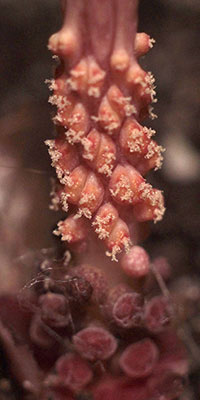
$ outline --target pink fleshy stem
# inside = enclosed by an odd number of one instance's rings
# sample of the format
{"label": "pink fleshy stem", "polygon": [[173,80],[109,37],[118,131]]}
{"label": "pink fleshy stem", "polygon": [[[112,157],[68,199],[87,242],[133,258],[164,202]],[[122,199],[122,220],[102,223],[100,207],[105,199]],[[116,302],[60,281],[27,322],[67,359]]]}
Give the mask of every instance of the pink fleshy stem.
{"label": "pink fleshy stem", "polygon": [[128,0],[109,0],[96,1],[69,0],[61,3],[64,15],[62,28],[49,39],[49,49],[60,58],[61,64],[56,70],[55,79],[48,82],[53,94],[49,99],[50,104],[57,106],[57,113],[53,120],[57,127],[57,139],[46,141],[52,161],[52,165],[56,170],[58,180],[52,198],[54,209],[62,208],[66,212],[70,213],[66,220],[58,223],[58,229],[54,230],[54,234],[61,236],[61,240],[71,243],[85,241],[88,236],[84,220],[88,218],[99,239],[103,240],[108,251],[105,253],[117,262],[117,256],[124,250],[128,253],[132,244],[138,240],[130,234],[130,223],[136,226],[140,222],[161,220],[165,210],[162,193],[147,183],[145,176],[151,168],[160,169],[162,162],[162,149],[152,138],[156,131],[141,125],[142,120],[148,116],[153,116],[150,105],[154,100],[155,91],[153,75],[142,70],[137,59],[152,47],[152,42],[149,36],[143,33],[137,34],[137,13],[138,1]]}
{"label": "pink fleshy stem", "polygon": [[[146,175],[149,170],[161,168],[163,150],[152,138],[156,131],[141,124],[147,116],[153,117],[150,105],[154,100],[155,90],[153,74],[144,71],[139,64],[139,57],[147,53],[154,43],[146,33],[137,33],[137,0],[61,0],[64,22],[59,32],[52,35],[49,41],[49,48],[60,62],[55,71],[55,79],[47,82],[52,93],[48,101],[57,108],[53,120],[56,126],[56,138],[46,141],[56,177],[52,193],[52,209],[61,209],[67,214],[54,231],[74,254],[70,263],[70,257],[66,257],[66,264],[61,260],[44,260],[40,268],[40,273],[25,286],[19,296],[22,303],[26,291],[34,288],[37,301],[30,309],[32,314],[29,327],[29,339],[39,351],[34,354],[39,361],[44,351],[50,352],[50,364],[40,385],[41,377],[30,351],[24,350],[25,368],[19,368],[18,379],[29,392],[35,383],[36,390],[44,392],[44,400],[52,394],[55,399],[93,398],[114,400],[119,399],[175,399],[182,390],[182,378],[187,372],[187,361],[174,331],[170,296],[160,274],[144,249],[137,245],[139,234],[137,228],[138,222],[159,221],[165,211],[162,193],[147,182]],[[7,335],[7,328],[0,324],[0,338],[9,357],[12,349],[16,370],[20,360],[19,354],[21,347],[15,346],[12,336]],[[151,296],[150,290],[147,296],[142,290],[142,286],[149,272],[153,274],[164,296]],[[125,250],[120,260],[120,270],[104,255],[104,251],[114,261],[118,261],[119,254]],[[29,306],[31,294],[23,304]],[[29,363],[35,375],[30,376]]]}

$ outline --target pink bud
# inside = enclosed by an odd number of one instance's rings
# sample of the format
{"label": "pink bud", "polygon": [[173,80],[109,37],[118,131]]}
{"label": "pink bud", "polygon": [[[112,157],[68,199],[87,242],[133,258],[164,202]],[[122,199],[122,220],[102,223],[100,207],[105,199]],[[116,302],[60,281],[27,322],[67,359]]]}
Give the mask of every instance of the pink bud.
{"label": "pink bud", "polygon": [[152,39],[150,39],[150,36],[143,32],[142,33],[138,33],[136,34],[135,43],[135,47],[134,49],[136,57],[138,57],[138,58],[144,55],[153,47],[153,43],[156,41]]}
{"label": "pink bud", "polygon": [[122,283],[115,286],[108,291],[108,295],[107,296],[106,301],[103,308],[102,309],[103,313],[105,313],[107,317],[107,318],[112,319],[113,317],[113,308],[115,304],[121,296],[131,291],[131,288],[126,285]]}
{"label": "pink bud", "polygon": [[73,391],[77,391],[82,389],[92,380],[93,374],[89,364],[78,355],[76,354],[68,353],[59,358],[56,363],[56,370],[59,376],[67,387]]}
{"label": "pink bud", "polygon": [[116,130],[120,128],[122,119],[112,107],[108,100],[107,96],[105,96],[102,100],[102,101],[99,108],[98,117],[102,128],[103,128],[111,135],[116,132]]}
{"label": "pink bud", "polygon": [[144,156],[147,152],[147,147],[150,142],[151,135],[149,130],[141,125],[133,118],[128,118],[124,123],[122,128],[120,132],[120,136],[119,138],[121,147],[123,152],[128,158],[128,159],[134,167]]}
{"label": "pink bud", "polygon": [[85,107],[82,103],[78,102],[75,106],[66,124],[69,129],[65,133],[66,136],[70,144],[80,143],[82,138],[85,136],[89,129],[89,117]]}
{"label": "pink bud", "polygon": [[90,327],[83,329],[73,336],[73,343],[77,351],[85,358],[91,361],[101,360],[105,360],[111,357],[115,353],[117,346],[117,342],[113,335],[112,335],[105,329],[101,327],[94,326],[90,326]]}
{"label": "pink bud", "polygon": [[111,259],[116,261],[116,255],[125,249],[128,251],[130,246],[130,234],[128,226],[122,219],[118,218],[118,219],[114,227],[109,236],[105,241],[108,248],[112,252],[108,253],[107,254],[113,258]]}
{"label": "pink bud", "polygon": [[85,167],[81,166],[78,166],[78,167],[74,169],[67,179],[67,182],[65,186],[64,190],[67,195],[68,199],[69,202],[77,205],[80,199],[81,195],[83,189],[88,175],[88,171]]}
{"label": "pink bud", "polygon": [[109,187],[111,194],[114,200],[120,204],[124,204],[128,205],[135,204],[141,200],[139,194],[141,185],[144,181],[143,177],[139,174],[137,170],[129,165],[124,166],[118,165],[115,169],[112,175],[110,180]]}
{"label": "pink bud", "polygon": [[143,301],[141,295],[133,292],[134,293],[125,293],[121,295],[115,303],[113,307],[112,316],[115,322],[118,325],[123,328],[130,328],[138,326],[140,326],[142,322],[143,316]]}
{"label": "pink bud", "polygon": [[104,192],[104,188],[100,180],[96,175],[94,172],[89,172],[87,178],[85,185],[81,193],[79,204],[80,208],[85,216],[89,218],[90,218],[93,213],[98,209],[101,204],[103,200]]}
{"label": "pink bud", "polygon": [[122,369],[129,377],[136,378],[143,378],[151,374],[158,360],[159,354],[158,349],[154,342],[150,339],[145,339],[128,346],[122,354],[119,362]]}
{"label": "pink bud", "polygon": [[38,303],[39,303],[42,321],[46,324],[51,327],[58,328],[67,326],[69,322],[69,308],[68,303],[64,295],[59,294],[55,293],[46,293],[48,294],[40,295]]}
{"label": "pink bud", "polygon": [[149,271],[149,257],[147,253],[142,247],[138,246],[133,246],[128,253],[129,254],[124,254],[121,260],[121,266],[124,271],[127,275],[132,277],[135,278],[139,278],[143,277],[147,275]]}
{"label": "pink bud", "polygon": [[140,193],[140,202],[138,202],[135,206],[133,210],[134,211],[134,215],[137,221],[142,222],[153,220],[156,222],[161,220],[164,214],[165,210],[164,203],[164,199],[161,191],[153,188],[152,187],[151,185],[145,182],[143,183],[142,183],[139,189]]}
{"label": "pink bud", "polygon": [[67,241],[69,243],[75,243],[80,242],[87,238],[88,230],[87,222],[84,217],[82,217],[78,219],[74,218],[74,215],[71,215],[63,221],[58,222],[58,230],[57,230],[53,232],[57,235],[61,235],[63,241]]}

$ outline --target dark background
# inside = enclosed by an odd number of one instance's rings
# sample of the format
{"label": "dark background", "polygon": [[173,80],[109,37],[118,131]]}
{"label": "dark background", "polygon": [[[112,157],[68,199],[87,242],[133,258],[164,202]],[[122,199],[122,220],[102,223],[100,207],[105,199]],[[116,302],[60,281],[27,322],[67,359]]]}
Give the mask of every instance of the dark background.
{"label": "dark background", "polygon": [[[0,0],[0,48],[1,52],[0,75],[0,91],[1,95],[0,112],[0,176],[1,194],[0,203],[2,240],[4,257],[20,255],[27,248],[35,249],[51,245],[51,229],[58,217],[49,211],[47,207],[50,187],[48,173],[51,174],[47,150],[43,143],[45,139],[51,137],[53,127],[50,118],[51,109],[48,104],[48,90],[43,80],[52,76],[53,61],[46,47],[48,37],[60,27],[61,19],[58,0]],[[167,211],[163,221],[152,227],[153,235],[147,244],[152,253],[157,252],[168,255],[176,271],[198,270],[200,258],[199,244],[200,234],[200,218],[199,207],[200,193],[199,186],[200,176],[199,171],[200,161],[199,108],[200,88],[199,69],[200,65],[199,40],[200,2],[196,0],[140,0],[139,30],[149,33],[157,42],[153,50],[141,61],[146,70],[151,70],[156,77],[158,101],[155,110],[159,118],[148,124],[157,130],[157,141],[166,147],[165,162],[161,172],[153,173],[150,179],[158,187],[165,191]],[[24,168],[33,168],[47,172],[47,174],[35,174]]]}
{"label": "dark background", "polygon": [[[50,119],[51,109],[48,104],[48,90],[43,80],[52,76],[53,61],[46,47],[48,37],[60,27],[61,19],[58,1],[52,0],[0,0],[0,46],[1,52],[0,75],[0,91],[1,95],[0,112],[0,184],[1,188],[0,205],[2,258],[11,258],[21,254],[27,249],[38,249],[52,244],[51,230],[59,216],[48,210],[49,192],[50,188],[49,179],[51,171],[47,150],[43,143],[45,139],[51,137],[53,127]],[[200,192],[199,187],[200,175],[199,171],[200,163],[199,106],[200,102],[199,75],[200,60],[199,41],[200,4],[198,0],[151,0],[140,0],[139,31],[145,31],[157,40],[154,49],[141,61],[146,70],[151,70],[156,77],[158,101],[155,110],[159,118],[148,124],[156,129],[158,142],[166,147],[165,160],[162,171],[151,174],[150,180],[158,187],[164,190],[167,209],[164,221],[152,227],[153,234],[146,244],[152,254],[157,253],[168,256],[177,273],[192,270],[198,272],[200,257],[199,243],[200,237],[200,215],[199,208]],[[43,171],[40,175],[26,169],[31,168]]]}
{"label": "dark background", "polygon": [[[20,256],[54,244],[51,232],[60,217],[48,210],[51,168],[44,140],[51,137],[53,128],[50,117],[52,110],[48,103],[48,90],[43,80],[52,77],[53,61],[46,47],[49,36],[60,28],[61,22],[58,0],[0,0],[0,91],[1,95],[0,110],[0,261],[0,291],[15,290],[20,279],[13,265],[16,259]],[[200,214],[199,210],[200,194],[200,134],[199,116],[200,94],[200,59],[199,44],[200,4],[199,0],[140,0],[139,31],[145,31],[157,41],[153,49],[142,61],[144,68],[153,72],[156,78],[158,103],[154,109],[159,118],[152,122],[148,120],[146,124],[156,129],[158,142],[167,148],[164,165],[161,171],[151,174],[150,179],[153,184],[165,192],[167,212],[162,222],[152,226],[152,234],[145,244],[151,255],[166,255],[172,265],[174,279],[182,274],[198,275],[200,263]],[[34,172],[29,169],[36,169],[39,173]]]}

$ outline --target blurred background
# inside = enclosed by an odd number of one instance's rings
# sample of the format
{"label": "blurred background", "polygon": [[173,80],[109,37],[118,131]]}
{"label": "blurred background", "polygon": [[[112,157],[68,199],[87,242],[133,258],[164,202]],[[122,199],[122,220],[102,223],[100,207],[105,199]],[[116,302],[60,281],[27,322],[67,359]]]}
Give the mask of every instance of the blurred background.
{"label": "blurred background", "polygon": [[[0,0],[0,46],[1,52],[0,75],[0,91],[1,95],[0,112],[0,286],[1,293],[21,287],[21,276],[15,266],[20,257],[31,261],[32,255],[40,249],[53,246],[55,242],[51,232],[60,217],[48,209],[49,200],[51,169],[48,155],[44,140],[51,137],[53,128],[50,116],[53,112],[48,103],[48,89],[44,83],[45,79],[52,77],[54,63],[46,46],[49,36],[60,28],[61,18],[58,0]],[[166,148],[164,165],[161,171],[151,174],[150,179],[155,186],[165,191],[167,212],[162,222],[152,226],[152,234],[145,244],[152,256],[166,256],[172,266],[173,279],[188,274],[198,278],[200,262],[200,214],[199,210],[200,194],[200,127],[199,118],[200,96],[200,62],[199,41],[200,4],[199,0],[140,0],[139,31],[144,31],[156,40],[156,44],[151,52],[141,61],[144,69],[152,71],[156,78],[158,102],[154,110],[158,115],[158,119],[145,123],[157,130],[157,141]]]}
{"label": "blurred background", "polygon": [[[0,47],[1,51],[0,78],[1,101],[0,106],[0,227],[1,241],[0,262],[5,267],[0,269],[0,274],[6,274],[6,265],[10,266],[10,262],[28,249],[38,249],[51,246],[53,242],[51,231],[59,217],[48,209],[51,169],[48,155],[44,140],[51,137],[53,128],[50,116],[53,111],[48,104],[48,89],[44,83],[45,79],[52,77],[54,63],[46,46],[49,36],[61,26],[59,0],[0,0]],[[156,78],[158,103],[155,108],[158,119],[146,123],[156,129],[158,142],[167,148],[164,165],[161,171],[151,174],[150,179],[154,185],[164,190],[167,210],[164,220],[160,223],[152,226],[153,233],[146,244],[152,254],[159,252],[163,255],[167,255],[176,273],[191,272],[198,273],[200,258],[199,242],[200,238],[200,214],[199,210],[200,192],[199,184],[200,180],[200,137],[199,133],[200,79],[199,25],[200,19],[200,2],[196,0],[140,0],[139,31],[145,31],[157,40],[154,49],[142,60],[143,68],[152,71]]]}

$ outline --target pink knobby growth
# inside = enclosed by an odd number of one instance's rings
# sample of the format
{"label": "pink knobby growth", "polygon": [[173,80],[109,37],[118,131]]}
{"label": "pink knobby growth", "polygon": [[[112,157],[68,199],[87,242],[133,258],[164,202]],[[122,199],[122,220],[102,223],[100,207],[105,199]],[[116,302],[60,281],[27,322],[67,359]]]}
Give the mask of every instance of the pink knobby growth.
{"label": "pink knobby growth", "polygon": [[147,376],[151,374],[158,360],[159,356],[159,351],[155,343],[150,339],[143,339],[143,340],[135,343],[127,347],[121,356],[119,362],[122,369],[129,377],[135,378],[142,378]]}
{"label": "pink knobby growth", "polygon": [[[60,31],[52,35],[49,41],[49,48],[60,60],[60,65],[56,68],[55,79],[49,82],[49,86],[53,93],[48,100],[58,108],[53,120],[57,129],[57,139],[46,141],[58,181],[61,185],[53,197],[53,205],[59,206],[70,213],[67,219],[58,223],[58,228],[53,232],[69,243],[86,240],[89,236],[83,220],[89,219],[99,239],[103,240],[107,249],[106,254],[116,261],[118,254],[124,250],[128,252],[132,242],[136,239],[130,231],[130,219],[121,209],[130,209],[131,223],[153,220],[156,222],[160,220],[165,210],[161,191],[153,188],[146,180],[145,176],[149,170],[161,168],[163,148],[152,139],[155,131],[141,124],[146,116],[154,117],[150,104],[156,101],[154,79],[151,73],[144,71],[139,64],[139,58],[148,52],[154,42],[146,33],[136,33],[137,9],[137,1],[126,0],[123,4],[116,0],[99,3],[95,0],[88,2],[77,1],[67,1],[64,11],[64,24]],[[87,50],[84,43],[88,43],[88,34],[91,40]]]}
{"label": "pink knobby growth", "polygon": [[73,391],[78,391],[84,388],[92,379],[93,375],[92,370],[87,362],[88,361],[83,360],[78,354],[69,353],[62,356],[57,360],[56,365],[56,370],[61,381],[63,385],[64,385]]}
{"label": "pink knobby growth", "polygon": [[[166,278],[162,262],[158,260],[151,263],[147,252],[137,243],[147,235],[147,221],[161,221],[165,210],[162,192],[147,182],[147,172],[161,168],[163,148],[155,142],[155,130],[144,125],[144,119],[148,117],[154,118],[151,104],[155,102],[155,82],[152,74],[143,70],[138,59],[149,51],[154,42],[146,33],[137,33],[137,0],[119,0],[99,1],[67,0],[62,2],[64,20],[62,28],[49,39],[49,47],[57,61],[54,79],[47,82],[52,92],[49,101],[55,108],[54,122],[56,126],[55,138],[46,141],[56,176],[51,194],[51,209],[67,212],[54,231],[70,251],[68,259],[50,263],[46,269],[42,266],[33,298],[35,302],[27,329],[29,342],[33,349],[34,355],[43,372],[40,389],[41,400],[46,400],[51,396],[57,400],[175,400],[182,390],[182,379],[187,373],[187,360],[177,344],[173,356],[167,351],[170,341],[169,327],[172,314],[171,304],[165,290],[164,294],[152,297],[142,289],[143,282],[160,271],[159,279]],[[116,269],[115,261],[119,260],[120,268]]]}
{"label": "pink knobby growth", "polygon": [[130,250],[128,254],[123,255],[123,256],[120,263],[122,267],[122,268],[127,275],[134,278],[139,278],[144,277],[148,275],[149,269],[149,264],[150,262],[149,257],[147,253],[142,247],[138,246],[133,246]]}
{"label": "pink knobby growth", "polygon": [[131,293],[126,293],[122,294],[114,304],[112,312],[112,316],[115,323],[120,326],[124,328],[132,328],[143,325],[142,324],[143,318],[143,300],[141,295],[133,292]]}
{"label": "pink knobby growth", "polygon": [[92,361],[105,360],[111,357],[115,353],[117,346],[117,342],[113,335],[108,331],[101,327],[95,326],[91,326],[80,331],[75,335],[73,337],[73,343],[76,349],[82,356],[88,360]]}

